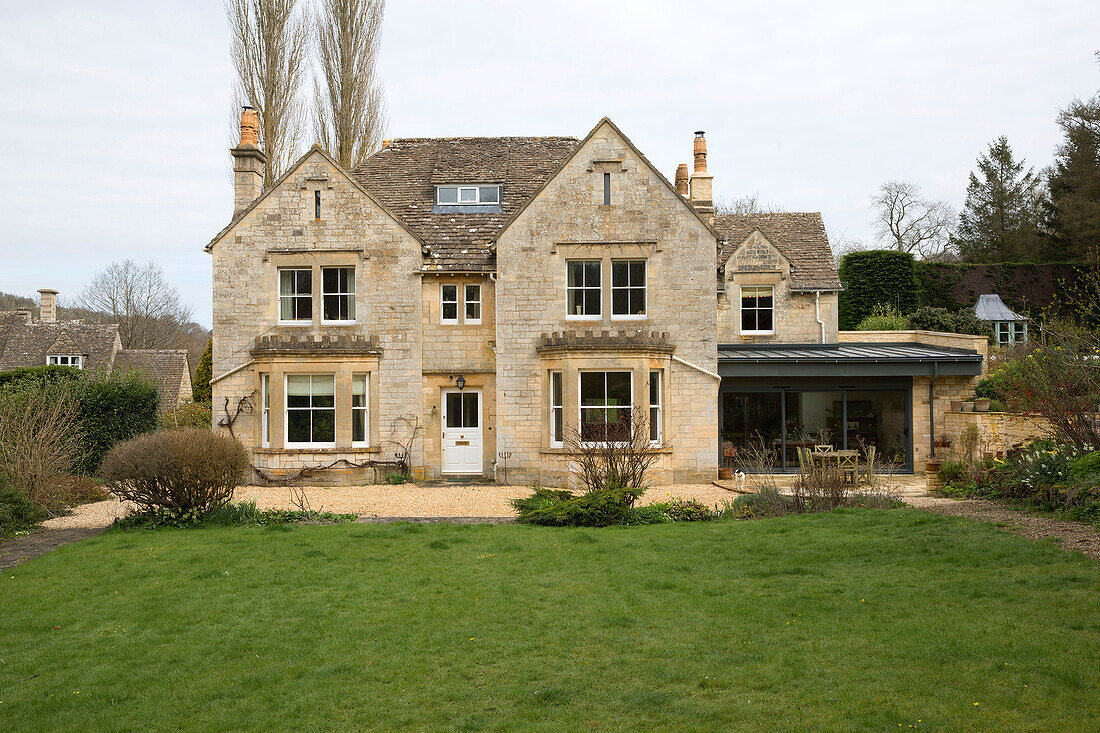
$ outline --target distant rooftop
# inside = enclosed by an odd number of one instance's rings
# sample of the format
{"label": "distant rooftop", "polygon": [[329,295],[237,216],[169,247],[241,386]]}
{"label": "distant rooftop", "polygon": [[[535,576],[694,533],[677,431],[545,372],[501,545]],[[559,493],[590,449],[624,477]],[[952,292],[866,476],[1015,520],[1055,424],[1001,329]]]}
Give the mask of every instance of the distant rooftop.
{"label": "distant rooftop", "polygon": [[986,321],[1027,321],[1027,317],[1016,313],[1007,307],[998,294],[981,294],[974,308],[977,318]]}

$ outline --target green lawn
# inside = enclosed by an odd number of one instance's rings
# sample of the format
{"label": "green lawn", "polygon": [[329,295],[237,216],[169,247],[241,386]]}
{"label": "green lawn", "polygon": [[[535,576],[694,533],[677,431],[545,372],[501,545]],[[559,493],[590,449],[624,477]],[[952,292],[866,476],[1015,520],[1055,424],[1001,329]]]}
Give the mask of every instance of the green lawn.
{"label": "green lawn", "polygon": [[907,510],[857,511],[760,521],[575,530],[509,526],[360,525],[111,532],[32,561],[0,576],[0,730],[294,729],[433,730],[774,730],[778,729],[1087,730],[1100,718],[1100,565],[985,525]]}

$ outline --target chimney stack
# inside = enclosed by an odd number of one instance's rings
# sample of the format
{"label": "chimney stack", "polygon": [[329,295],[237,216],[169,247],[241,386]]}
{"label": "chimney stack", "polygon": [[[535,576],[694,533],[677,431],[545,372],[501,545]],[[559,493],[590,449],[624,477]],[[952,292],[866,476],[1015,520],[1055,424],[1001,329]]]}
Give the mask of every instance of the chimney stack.
{"label": "chimney stack", "polygon": [[240,140],[238,146],[230,150],[234,160],[234,182],[235,186],[234,217],[238,215],[252,203],[262,192],[267,158],[259,148],[259,123],[258,116],[254,108],[245,105],[242,109],[240,124]]}
{"label": "chimney stack", "polygon": [[707,153],[704,131],[696,131],[693,145],[694,155],[694,171],[690,178],[690,188],[689,201],[698,212],[712,219],[714,214],[712,187],[713,176],[707,172],[707,165],[706,161]]}
{"label": "chimney stack", "polygon": [[675,177],[675,188],[677,193],[684,198],[689,197],[689,178],[687,164],[682,163],[677,166]]}
{"label": "chimney stack", "polygon": [[382,148],[385,148],[392,144],[392,139],[383,139],[382,142]]}
{"label": "chimney stack", "polygon": [[40,296],[40,322],[45,323],[52,323],[57,320],[56,307],[56,298],[58,291],[51,289],[38,289]]}

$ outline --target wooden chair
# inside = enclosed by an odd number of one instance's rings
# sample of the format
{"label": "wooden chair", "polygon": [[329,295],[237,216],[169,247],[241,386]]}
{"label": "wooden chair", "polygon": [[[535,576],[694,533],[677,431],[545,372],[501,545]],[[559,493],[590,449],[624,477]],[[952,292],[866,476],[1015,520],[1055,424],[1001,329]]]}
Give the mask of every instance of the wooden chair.
{"label": "wooden chair", "polygon": [[803,478],[805,478],[811,466],[812,462],[808,449],[801,447],[797,447],[797,451],[800,474]]}
{"label": "wooden chair", "polygon": [[859,470],[859,479],[864,481],[869,485],[874,485],[874,475],[876,451],[876,447],[872,445],[866,448],[866,462],[863,468]]}
{"label": "wooden chair", "polygon": [[814,446],[814,453],[832,452],[835,448],[830,444],[820,444]]}

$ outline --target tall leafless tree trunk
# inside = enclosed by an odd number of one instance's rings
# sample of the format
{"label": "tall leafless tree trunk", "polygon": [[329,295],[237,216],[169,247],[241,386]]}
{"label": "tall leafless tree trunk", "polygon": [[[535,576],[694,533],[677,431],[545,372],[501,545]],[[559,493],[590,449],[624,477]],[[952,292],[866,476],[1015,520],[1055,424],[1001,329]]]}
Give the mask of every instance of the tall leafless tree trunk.
{"label": "tall leafless tree trunk", "polygon": [[81,307],[108,314],[111,321],[118,323],[122,348],[144,349],[153,348],[178,348],[190,330],[192,311],[181,299],[179,292],[167,282],[162,270],[153,262],[143,265],[128,260],[114,263],[95,275],[81,293],[77,302]]}
{"label": "tall leafless tree trunk", "polygon": [[310,21],[304,5],[297,0],[225,0],[232,38],[232,59],[237,75],[235,110],[246,104],[257,109],[260,125],[261,146],[268,159],[263,186],[269,187],[287,168],[298,151],[306,119],[302,97],[310,32]]}
{"label": "tall leafless tree trunk", "polygon": [[891,248],[915,254],[927,259],[933,259],[943,255],[948,245],[950,229],[956,214],[946,202],[924,198],[917,184],[905,181],[888,181],[881,186],[879,193],[872,197],[872,205],[875,210],[879,234],[882,239],[888,241]]}
{"label": "tall leafless tree trunk", "polygon": [[346,168],[352,169],[380,145],[385,123],[385,103],[383,86],[376,69],[386,0],[320,0],[317,23],[317,41],[318,73],[314,80],[314,127],[318,141]]}

